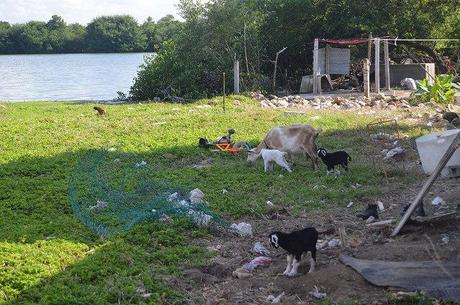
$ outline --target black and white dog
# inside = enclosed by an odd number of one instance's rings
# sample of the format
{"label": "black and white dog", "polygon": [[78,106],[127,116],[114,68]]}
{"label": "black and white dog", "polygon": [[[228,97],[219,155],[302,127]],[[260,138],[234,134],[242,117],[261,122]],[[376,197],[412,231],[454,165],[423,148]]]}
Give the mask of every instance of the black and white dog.
{"label": "black and white dog", "polygon": [[335,166],[340,165],[347,171],[348,171],[348,162],[352,160],[350,156],[347,152],[343,151],[339,151],[331,153],[327,152],[327,150],[321,147],[318,151],[318,156],[323,162],[327,167],[327,173],[328,175],[335,170]]}
{"label": "black and white dog", "polygon": [[302,257],[302,253],[311,252],[309,273],[314,273],[316,261],[316,246],[318,238],[318,231],[313,227],[289,233],[278,232],[274,232],[269,235],[270,241],[273,247],[277,248],[281,247],[288,252],[287,257],[287,268],[282,275],[293,276],[297,275],[298,268]]}

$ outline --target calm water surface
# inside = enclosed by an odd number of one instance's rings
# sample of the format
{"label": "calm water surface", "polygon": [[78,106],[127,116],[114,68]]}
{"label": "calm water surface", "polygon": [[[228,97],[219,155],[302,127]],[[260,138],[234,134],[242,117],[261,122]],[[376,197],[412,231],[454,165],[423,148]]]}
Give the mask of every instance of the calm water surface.
{"label": "calm water surface", "polygon": [[118,54],[64,54],[42,55],[0,55],[0,101],[38,101],[101,100],[110,100],[117,97],[117,91],[128,92],[138,68],[143,62],[144,55],[150,55],[146,53],[138,53]]}

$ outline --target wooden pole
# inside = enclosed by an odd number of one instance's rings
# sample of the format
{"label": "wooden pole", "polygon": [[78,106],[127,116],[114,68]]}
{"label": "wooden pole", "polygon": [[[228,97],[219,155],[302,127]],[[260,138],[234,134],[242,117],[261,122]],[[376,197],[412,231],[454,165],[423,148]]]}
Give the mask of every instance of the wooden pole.
{"label": "wooden pole", "polygon": [[363,87],[365,97],[369,98],[370,96],[370,59],[366,59],[368,58],[364,59],[363,72]]}
{"label": "wooden pole", "polygon": [[393,237],[397,235],[406,223],[413,213],[418,205],[421,203],[424,197],[428,192],[431,187],[434,183],[436,179],[439,175],[450,159],[455,152],[460,146],[460,133],[458,133],[446,152],[438,164],[438,165],[421,190],[414,201],[412,203],[399,223],[392,233],[391,236]]}
{"label": "wooden pole", "polygon": [[237,94],[241,93],[240,92],[240,68],[239,61],[237,60],[235,60],[234,65],[234,92]]}
{"label": "wooden pole", "polygon": [[385,88],[388,92],[391,88],[390,83],[390,66],[389,49],[389,45],[388,40],[384,40],[384,51],[385,69]]}
{"label": "wooden pole", "polygon": [[375,79],[375,91],[376,93],[380,93],[380,40],[379,38],[375,38],[375,65],[374,69]]}
{"label": "wooden pole", "polygon": [[225,101],[226,93],[226,81],[225,72],[223,72],[223,110],[225,113],[226,109]]}
{"label": "wooden pole", "polygon": [[369,34],[368,47],[368,58],[370,62],[372,59],[372,33]]}
{"label": "wooden pole", "polygon": [[318,80],[319,66],[319,39],[316,38],[314,41],[313,60],[313,73],[312,77],[313,85],[313,92],[314,94],[318,94],[319,92]]}

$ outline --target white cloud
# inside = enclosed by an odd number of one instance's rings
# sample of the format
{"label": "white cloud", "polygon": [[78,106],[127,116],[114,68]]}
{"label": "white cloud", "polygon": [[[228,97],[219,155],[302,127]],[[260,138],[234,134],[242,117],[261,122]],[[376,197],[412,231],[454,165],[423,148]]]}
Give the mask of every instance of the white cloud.
{"label": "white cloud", "polygon": [[103,15],[128,14],[134,16],[139,22],[143,22],[150,15],[155,21],[166,15],[171,14],[178,17],[177,6],[180,0],[0,0],[0,21],[7,21],[11,23],[23,23],[32,20],[48,21],[53,14],[61,16],[68,23],[72,23],[77,22],[82,24],[86,24],[96,17]]}

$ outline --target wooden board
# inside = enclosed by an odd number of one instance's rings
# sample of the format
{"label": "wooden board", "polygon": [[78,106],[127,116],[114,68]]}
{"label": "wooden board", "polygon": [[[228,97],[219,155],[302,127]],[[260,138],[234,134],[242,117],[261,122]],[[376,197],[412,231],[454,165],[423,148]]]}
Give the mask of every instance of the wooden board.
{"label": "wooden board", "polygon": [[374,285],[382,287],[395,287],[410,291],[424,291],[433,297],[460,302],[460,261],[421,261],[391,262],[375,260],[376,261],[358,259],[344,255],[340,255],[339,260],[344,264],[352,268],[359,273],[368,281]]}

